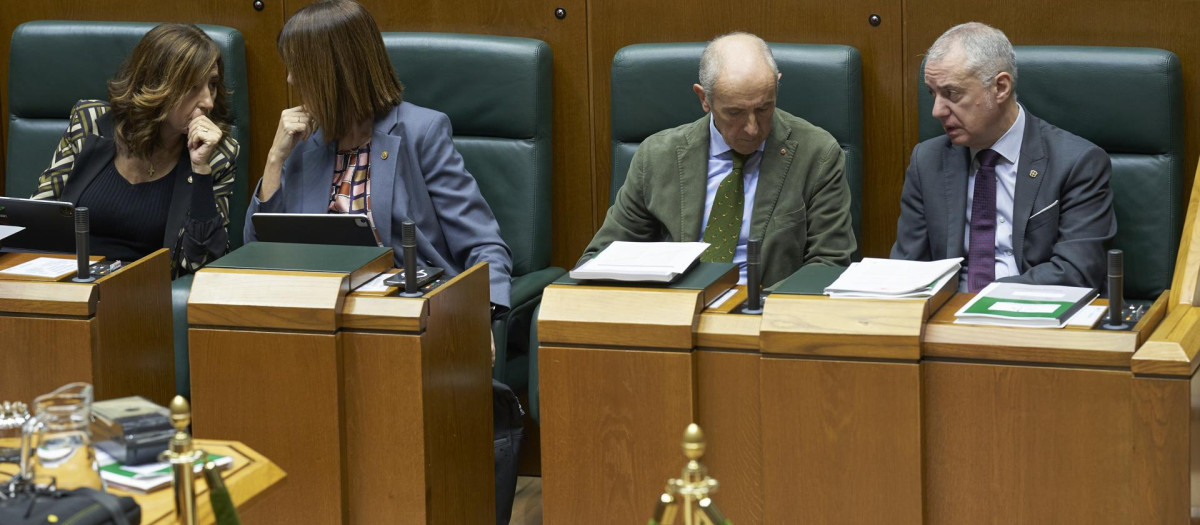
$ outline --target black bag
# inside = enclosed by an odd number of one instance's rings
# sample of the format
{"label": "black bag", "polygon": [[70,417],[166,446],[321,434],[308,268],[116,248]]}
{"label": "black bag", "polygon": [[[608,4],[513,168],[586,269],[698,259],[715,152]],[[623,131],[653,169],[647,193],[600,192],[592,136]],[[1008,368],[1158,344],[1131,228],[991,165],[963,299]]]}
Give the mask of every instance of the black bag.
{"label": "black bag", "polygon": [[[132,497],[121,497],[91,489],[82,488],[73,490],[19,490],[13,493],[0,493],[0,525],[40,525],[48,523],[69,523],[73,525],[140,525],[142,511]],[[52,515],[57,518],[53,521],[48,518]]]}
{"label": "black bag", "polygon": [[493,403],[496,519],[497,525],[507,525],[510,521],[515,495],[520,444],[523,436],[523,411],[515,394],[508,386],[493,379]]}

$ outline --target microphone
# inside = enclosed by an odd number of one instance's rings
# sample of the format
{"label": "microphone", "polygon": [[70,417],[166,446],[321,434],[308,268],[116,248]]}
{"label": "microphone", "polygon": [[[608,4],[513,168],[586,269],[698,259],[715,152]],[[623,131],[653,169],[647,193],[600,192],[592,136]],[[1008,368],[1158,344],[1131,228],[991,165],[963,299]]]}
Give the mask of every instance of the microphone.
{"label": "microphone", "polygon": [[750,239],[747,243],[747,285],[748,299],[743,309],[743,313],[750,314],[761,314],[763,310],[762,305],[761,260],[760,262],[761,246],[761,239]]}
{"label": "microphone", "polygon": [[95,278],[91,276],[90,270],[89,251],[90,253],[89,239],[90,223],[88,207],[80,207],[74,210],[75,235],[76,239],[76,252],[78,268],[76,276],[71,279],[74,282],[86,283],[95,281]]}
{"label": "microphone", "polygon": [[402,224],[402,245],[405,279],[405,284],[404,291],[399,294],[404,297],[419,297],[423,295],[418,286],[418,275],[416,245],[416,234],[415,223],[406,219]]}
{"label": "microphone", "polygon": [[1102,328],[1109,330],[1130,330],[1132,326],[1124,322],[1123,312],[1124,308],[1123,293],[1123,251],[1118,249],[1112,249],[1107,252],[1109,305],[1107,318]]}

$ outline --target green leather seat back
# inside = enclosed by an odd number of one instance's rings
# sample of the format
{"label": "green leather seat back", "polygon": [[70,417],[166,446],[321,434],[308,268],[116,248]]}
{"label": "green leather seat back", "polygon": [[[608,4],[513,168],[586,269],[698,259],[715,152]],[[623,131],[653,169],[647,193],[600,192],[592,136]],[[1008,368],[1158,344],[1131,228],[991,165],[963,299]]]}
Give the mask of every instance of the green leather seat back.
{"label": "green leather seat back", "polygon": [[551,254],[551,190],[552,144],[551,50],[545,42],[533,39],[461,34],[417,33],[383,33],[384,43],[398,76],[405,86],[404,99],[412,103],[446,113],[452,123],[455,146],[464,158],[467,169],[475,177],[501,228],[501,234],[513,255],[513,277],[549,267]]}
{"label": "green leather seat back", "polygon": [[[613,59],[611,73],[611,109],[612,163],[610,203],[624,181],[633,155],[641,141],[654,133],[694,121],[705,114],[691,87],[698,82],[699,60],[706,43],[665,43],[661,44],[636,44],[619,49]],[[830,132],[845,150],[847,176],[852,196],[852,216],[856,238],[861,238],[861,208],[863,155],[861,57],[856,48],[839,45],[815,45],[770,43],[770,47],[782,76],[777,97],[778,107]]]}
{"label": "green leather seat back", "polygon": [[[9,131],[4,190],[8,196],[29,197],[35,192],[39,175],[48,167],[60,139],[67,126],[71,108],[80,99],[108,100],[107,81],[116,75],[121,65],[143,35],[157,24],[146,23],[82,21],[33,21],[19,25],[12,35],[9,76]],[[242,34],[227,26],[199,25],[221,48],[225,70],[226,88],[233,92],[230,101],[232,134],[241,146],[231,203],[228,232],[233,247],[240,246],[248,193],[246,181],[249,173],[249,143],[248,100],[245,52]]]}
{"label": "green leather seat back", "polygon": [[[1134,299],[1153,299],[1170,286],[1184,213],[1182,192],[1184,159],[1183,94],[1180,60],[1170,51],[1146,48],[1043,46],[1016,46],[1018,100],[1027,110],[1051,124],[1089,140],[1109,153],[1112,163],[1111,185],[1118,228],[1112,247],[1124,250],[1125,295]],[[932,99],[924,85],[923,64],[919,92],[920,140],[944,134],[939,122],[931,116]]]}

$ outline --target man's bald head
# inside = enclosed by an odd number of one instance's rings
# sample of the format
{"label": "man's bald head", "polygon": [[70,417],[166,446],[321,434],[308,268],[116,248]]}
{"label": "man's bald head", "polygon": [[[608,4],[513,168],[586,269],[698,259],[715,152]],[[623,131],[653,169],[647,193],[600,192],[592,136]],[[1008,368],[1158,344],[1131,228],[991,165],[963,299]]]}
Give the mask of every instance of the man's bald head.
{"label": "man's bald head", "polygon": [[718,38],[709,43],[701,56],[700,83],[692,86],[705,111],[711,114],[712,123],[728,146],[738,153],[748,155],[762,147],[770,131],[775,107],[779,73],[770,49],[762,39],[747,33],[732,33]]}
{"label": "man's bald head", "polygon": [[709,98],[724,84],[740,84],[746,82],[762,82],[765,78],[772,82],[778,80],[779,72],[771,50],[765,41],[755,35],[743,32],[734,32],[716,38],[707,45],[701,56],[699,76],[700,85]]}

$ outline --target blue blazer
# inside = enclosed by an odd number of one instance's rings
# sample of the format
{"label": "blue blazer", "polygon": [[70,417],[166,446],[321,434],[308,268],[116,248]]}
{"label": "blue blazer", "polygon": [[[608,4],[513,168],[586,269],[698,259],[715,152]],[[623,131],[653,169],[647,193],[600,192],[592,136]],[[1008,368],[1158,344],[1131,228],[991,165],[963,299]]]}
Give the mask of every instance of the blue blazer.
{"label": "blue blazer", "polygon": [[[489,262],[491,303],[508,307],[512,263],[511,252],[500,236],[499,227],[473,176],[466,171],[462,157],[454,148],[449,120],[446,114],[404,102],[376,120],[371,145],[372,215],[381,240],[395,249],[396,265],[402,266],[401,225],[406,218],[416,222],[418,255],[427,265],[444,268],[451,277],[480,262]],[[255,242],[256,236],[250,216],[257,212],[284,213],[327,213],[334,170],[336,142],[326,141],[319,129],[295,147],[283,165],[280,189],[268,201],[259,201],[257,187],[247,211],[244,234],[246,242]]]}

